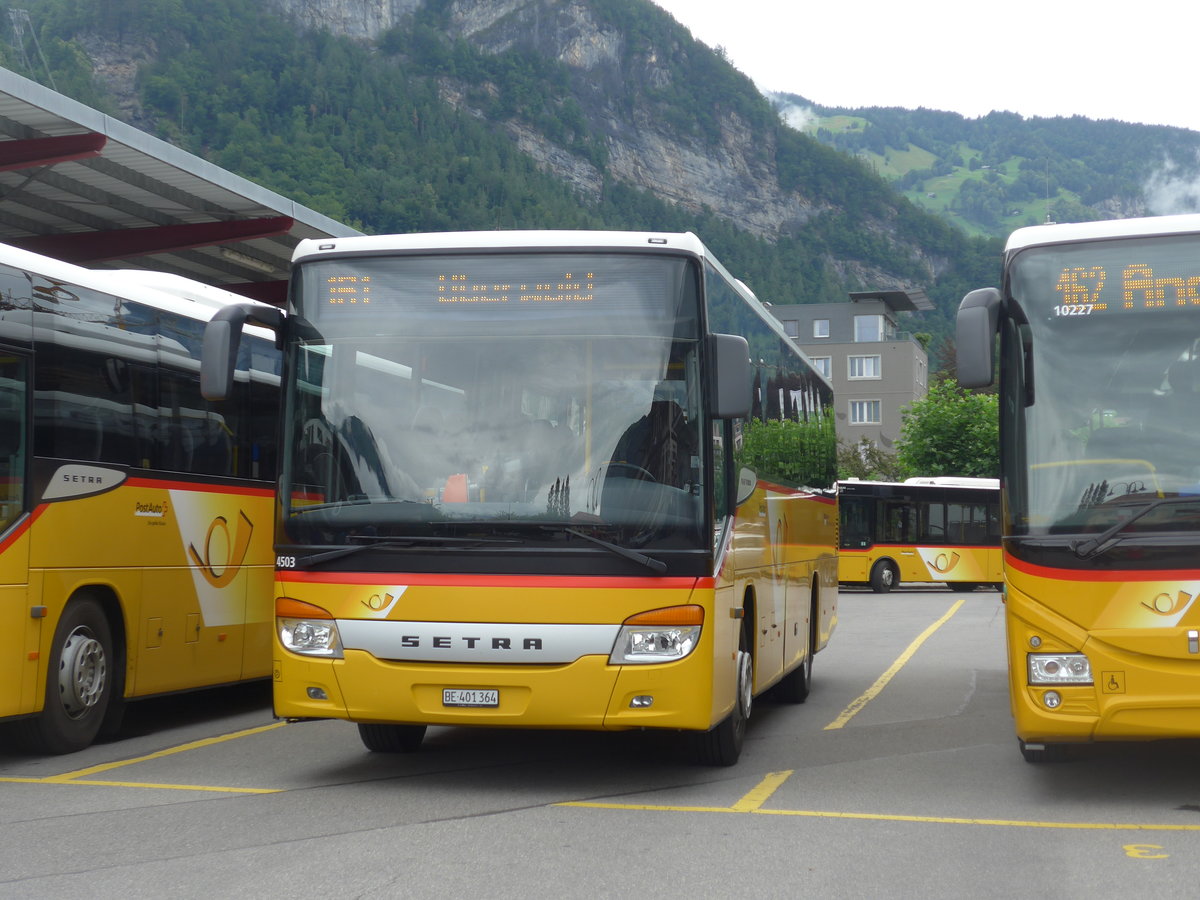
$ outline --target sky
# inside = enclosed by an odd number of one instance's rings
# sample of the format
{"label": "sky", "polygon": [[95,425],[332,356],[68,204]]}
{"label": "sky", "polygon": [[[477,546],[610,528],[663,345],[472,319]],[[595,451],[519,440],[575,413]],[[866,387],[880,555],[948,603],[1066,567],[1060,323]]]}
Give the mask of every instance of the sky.
{"label": "sky", "polygon": [[792,92],[820,105],[837,107],[890,106],[944,110],[974,118],[995,110],[1012,111],[1027,117],[1081,115],[1090,118],[1182,127],[1200,131],[1200,5],[1193,0],[1005,0],[995,4],[937,0],[653,0],[708,46],[724,48],[729,61],[765,91]]}

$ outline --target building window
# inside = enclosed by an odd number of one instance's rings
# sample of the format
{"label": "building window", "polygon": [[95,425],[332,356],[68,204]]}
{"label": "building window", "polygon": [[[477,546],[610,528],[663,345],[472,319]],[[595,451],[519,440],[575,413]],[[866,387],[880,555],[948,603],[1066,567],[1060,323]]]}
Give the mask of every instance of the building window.
{"label": "building window", "polygon": [[782,323],[784,327],[785,333],[788,337],[795,339],[799,337],[799,322],[796,320],[783,320]]}
{"label": "building window", "polygon": [[830,334],[829,323],[829,319],[815,319],[813,322],[813,338],[828,338]]}
{"label": "building window", "polygon": [[884,340],[884,328],[883,315],[855,315],[854,320],[854,342],[878,342]]}
{"label": "building window", "polygon": [[814,368],[827,379],[832,379],[831,362],[831,357],[814,357],[810,359]]}
{"label": "building window", "polygon": [[853,379],[877,379],[881,377],[881,358],[878,354],[870,356],[848,356],[848,378]]}
{"label": "building window", "polygon": [[849,406],[851,425],[881,424],[881,400],[851,400]]}
{"label": "building window", "polygon": [[918,384],[922,386],[926,384],[926,363],[921,360],[917,360],[917,371],[916,380]]}

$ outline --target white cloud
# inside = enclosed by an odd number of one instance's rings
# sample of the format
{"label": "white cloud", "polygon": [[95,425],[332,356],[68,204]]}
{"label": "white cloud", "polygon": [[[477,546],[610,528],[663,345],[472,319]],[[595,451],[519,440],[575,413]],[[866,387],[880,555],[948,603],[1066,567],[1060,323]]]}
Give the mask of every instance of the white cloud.
{"label": "white cloud", "polygon": [[778,113],[784,124],[798,131],[803,131],[814,122],[817,117],[812,108],[792,103],[781,103],[780,95],[769,95],[778,105]]}
{"label": "white cloud", "polygon": [[1200,155],[1198,155],[1195,166],[1189,171],[1185,171],[1172,160],[1166,160],[1149,178],[1143,189],[1149,212],[1155,215],[1168,215],[1200,212]]}

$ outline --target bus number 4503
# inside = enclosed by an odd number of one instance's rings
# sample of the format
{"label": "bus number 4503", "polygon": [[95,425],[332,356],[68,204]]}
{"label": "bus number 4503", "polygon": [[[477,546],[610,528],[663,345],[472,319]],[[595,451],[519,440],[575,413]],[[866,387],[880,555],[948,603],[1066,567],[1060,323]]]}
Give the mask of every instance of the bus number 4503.
{"label": "bus number 4503", "polygon": [[296,567],[296,556],[277,556],[275,565],[277,569],[290,569]]}

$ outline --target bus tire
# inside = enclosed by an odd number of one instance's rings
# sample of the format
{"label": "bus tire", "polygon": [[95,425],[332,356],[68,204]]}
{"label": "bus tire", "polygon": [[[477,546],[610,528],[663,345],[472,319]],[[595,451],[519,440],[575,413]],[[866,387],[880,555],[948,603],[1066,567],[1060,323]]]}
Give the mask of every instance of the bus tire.
{"label": "bus tire", "polygon": [[887,593],[898,583],[898,574],[893,564],[887,560],[879,560],[873,566],[870,573],[870,587],[877,593]]}
{"label": "bus tire", "polygon": [[418,750],[426,733],[427,725],[394,725],[362,723],[358,725],[359,735],[365,747],[371,752],[392,753],[410,753]]}
{"label": "bus tire", "polygon": [[113,699],[116,665],[110,624],[100,603],[90,598],[82,598],[68,604],[56,628],[49,662],[43,711],[38,716],[22,722],[24,743],[29,748],[41,753],[60,754],[78,751],[90,745],[100,732]]}
{"label": "bus tire", "polygon": [[693,755],[697,763],[708,766],[731,766],[737,763],[743,747],[746,728],[753,702],[753,673],[752,656],[748,649],[748,642],[743,629],[740,641],[736,670],[736,697],[733,710],[725,719],[709,731],[691,734]]}

